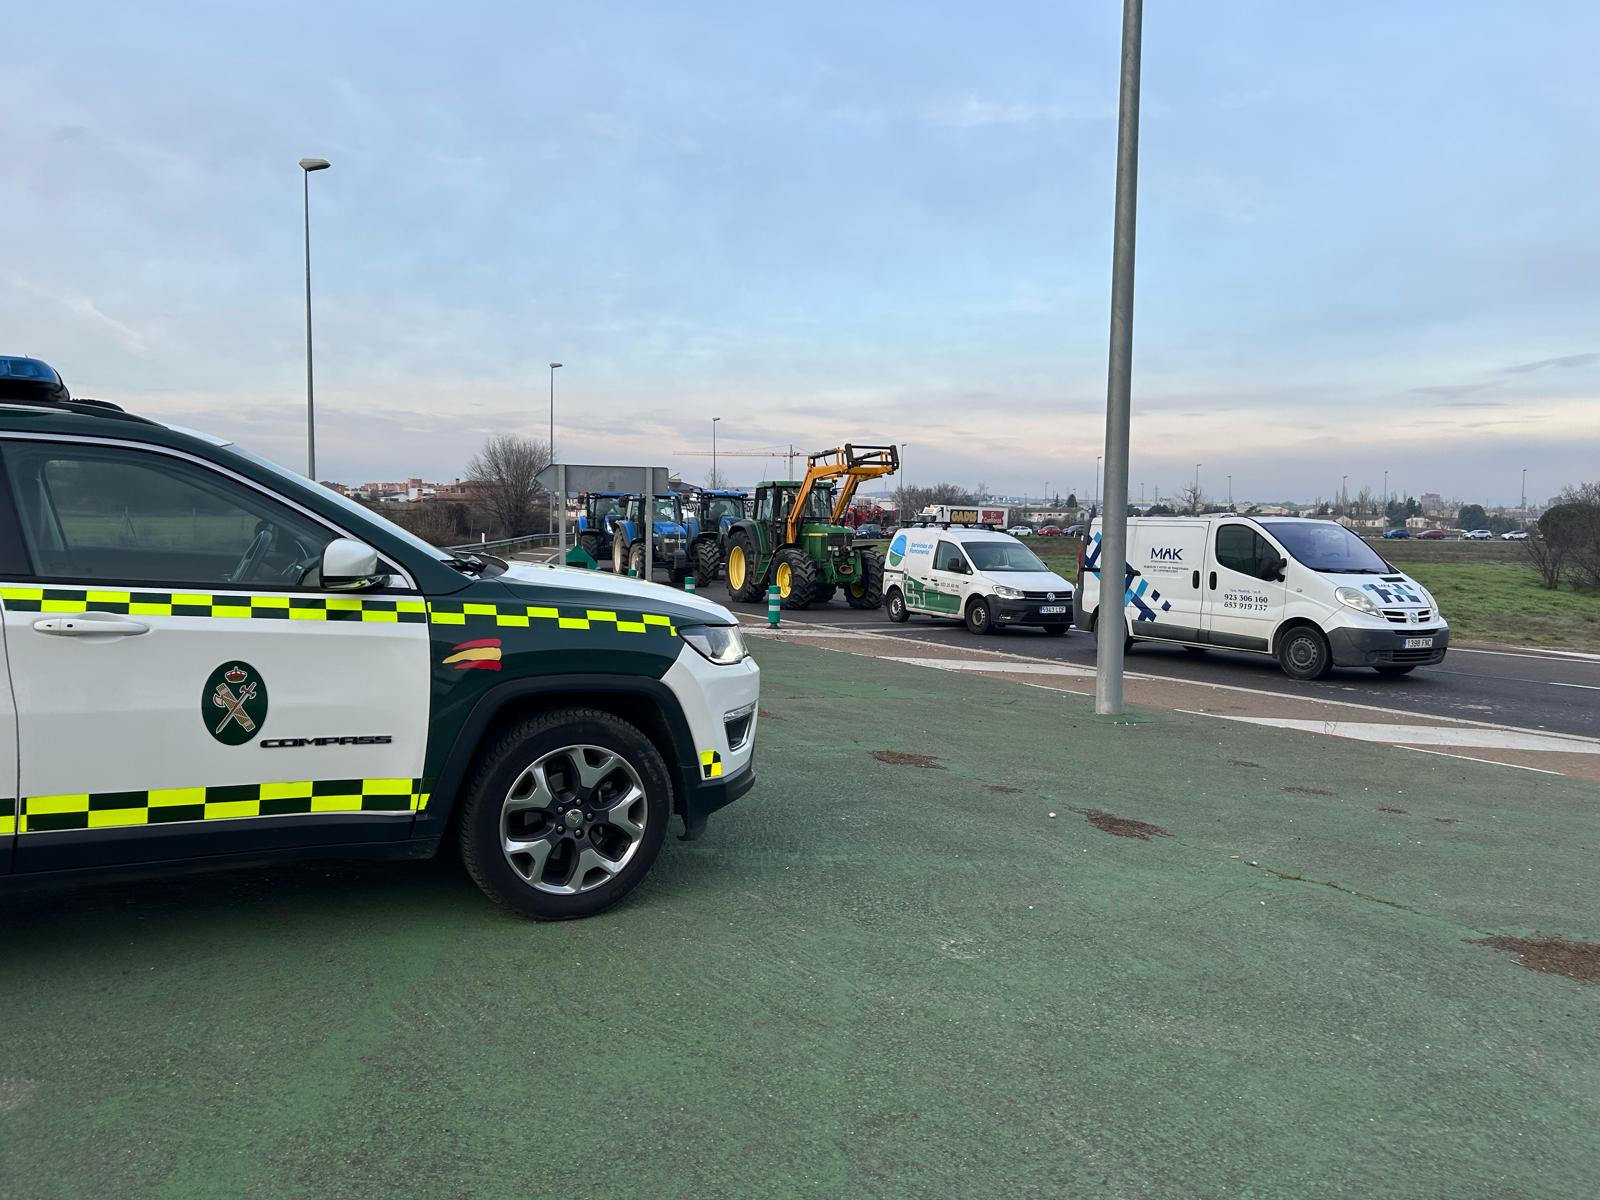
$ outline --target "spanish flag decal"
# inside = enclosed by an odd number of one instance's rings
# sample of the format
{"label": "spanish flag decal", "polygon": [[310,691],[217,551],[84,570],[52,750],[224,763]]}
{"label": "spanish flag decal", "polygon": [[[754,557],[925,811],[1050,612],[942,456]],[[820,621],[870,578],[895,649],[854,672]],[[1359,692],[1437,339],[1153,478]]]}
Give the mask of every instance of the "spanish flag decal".
{"label": "spanish flag decal", "polygon": [[502,655],[500,639],[489,638],[466,641],[454,646],[450,655],[443,660],[443,665],[451,665],[457,670],[478,669],[496,671],[502,670]]}

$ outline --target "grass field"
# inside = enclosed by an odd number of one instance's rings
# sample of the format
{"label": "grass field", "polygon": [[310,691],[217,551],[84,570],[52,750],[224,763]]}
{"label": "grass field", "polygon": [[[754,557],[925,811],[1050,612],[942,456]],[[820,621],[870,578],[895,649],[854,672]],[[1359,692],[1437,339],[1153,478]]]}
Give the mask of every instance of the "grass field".
{"label": "grass field", "polygon": [[[1600,652],[1600,592],[1579,592],[1567,587],[1555,592],[1542,589],[1536,569],[1527,564],[1523,548],[1511,542],[1437,542],[1397,540],[1383,543],[1376,548],[1389,561],[1429,589],[1451,627],[1453,639]],[[1078,541],[1064,538],[1032,538],[1028,544],[1053,569],[1071,579],[1075,576]]]}

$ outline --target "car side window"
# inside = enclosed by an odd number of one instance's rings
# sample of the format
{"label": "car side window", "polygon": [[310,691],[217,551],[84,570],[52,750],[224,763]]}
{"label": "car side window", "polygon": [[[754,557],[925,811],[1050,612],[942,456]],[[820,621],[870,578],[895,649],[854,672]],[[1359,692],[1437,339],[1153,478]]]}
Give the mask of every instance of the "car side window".
{"label": "car side window", "polygon": [[1215,553],[1218,565],[1258,579],[1266,578],[1267,566],[1275,567],[1280,557],[1259,533],[1247,526],[1235,524],[1221,526],[1216,532]]}
{"label": "car side window", "polygon": [[323,549],[337,534],[321,524],[228,477],[173,456],[129,448],[29,441],[7,443],[1,451],[26,550],[36,576],[59,581],[162,585],[302,587],[315,575]]}
{"label": "car side window", "polygon": [[938,546],[935,560],[938,568],[948,572],[962,574],[968,573],[965,559],[959,547],[952,543],[941,541]]}

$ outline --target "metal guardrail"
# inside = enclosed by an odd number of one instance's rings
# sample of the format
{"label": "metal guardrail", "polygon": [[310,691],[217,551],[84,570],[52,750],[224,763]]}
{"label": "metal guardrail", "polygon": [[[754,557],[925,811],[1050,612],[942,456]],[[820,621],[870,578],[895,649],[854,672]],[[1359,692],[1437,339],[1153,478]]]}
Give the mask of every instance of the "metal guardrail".
{"label": "metal guardrail", "polygon": [[525,543],[553,542],[561,535],[557,533],[541,533],[522,536],[440,547],[448,552],[468,552],[476,550],[493,550],[499,548],[508,548]]}

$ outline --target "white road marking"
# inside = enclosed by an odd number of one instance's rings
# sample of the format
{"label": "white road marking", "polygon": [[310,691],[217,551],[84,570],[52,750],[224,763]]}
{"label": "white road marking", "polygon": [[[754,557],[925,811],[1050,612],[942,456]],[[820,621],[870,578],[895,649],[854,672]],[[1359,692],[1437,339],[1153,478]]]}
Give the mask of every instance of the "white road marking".
{"label": "white road marking", "polygon": [[1585,741],[1529,732],[1468,727],[1457,727],[1242,716],[1179,710],[1249,724],[1319,733],[1356,740],[1395,744],[1447,746],[1600,755],[1600,741]]}
{"label": "white road marking", "polygon": [[1068,664],[1053,664],[997,660],[960,660],[933,658],[885,657],[882,661],[946,670],[976,672],[1002,672],[1012,674],[1056,675],[1080,678],[1094,678],[1095,670]]}
{"label": "white road marking", "polygon": [[1560,772],[1519,764],[1505,762],[1454,753],[1449,751],[1433,750],[1412,746],[1401,745],[1394,748],[1420,753],[1446,757],[1479,763],[1514,768],[1532,772],[1560,776]]}
{"label": "white road marking", "polygon": [[1600,662],[1600,654],[1578,651],[1515,647],[1504,650],[1495,650],[1450,646],[1448,654],[1479,654],[1506,657],[1515,657],[1551,660],[1565,660]]}
{"label": "white road marking", "polygon": [[1552,682],[1552,686],[1600,691],[1600,685],[1590,685],[1559,682]]}

